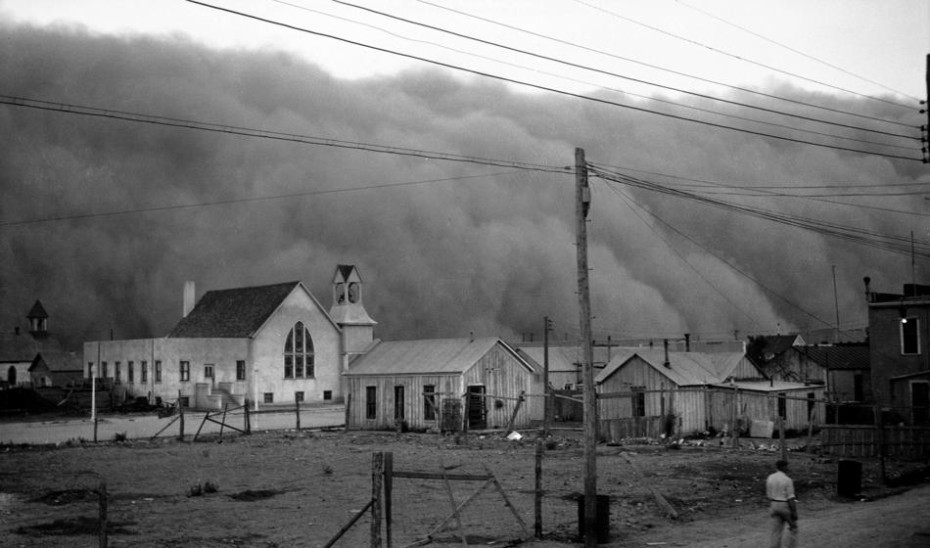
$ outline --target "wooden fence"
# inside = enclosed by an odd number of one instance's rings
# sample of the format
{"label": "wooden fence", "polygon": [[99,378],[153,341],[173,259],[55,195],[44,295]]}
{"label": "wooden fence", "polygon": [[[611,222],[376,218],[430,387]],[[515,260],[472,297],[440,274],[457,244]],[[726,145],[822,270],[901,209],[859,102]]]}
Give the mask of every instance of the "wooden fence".
{"label": "wooden fence", "polygon": [[653,417],[642,417],[615,419],[607,419],[599,420],[598,429],[599,437],[604,441],[610,443],[619,443],[622,439],[635,438],[659,438],[663,433],[670,434],[667,430],[668,421],[666,416],[657,416]]}
{"label": "wooden fence", "polygon": [[823,452],[836,456],[849,457],[885,457],[905,459],[920,459],[930,457],[930,427],[920,426],[886,426],[882,427],[874,425],[824,425],[821,431],[821,445]]}

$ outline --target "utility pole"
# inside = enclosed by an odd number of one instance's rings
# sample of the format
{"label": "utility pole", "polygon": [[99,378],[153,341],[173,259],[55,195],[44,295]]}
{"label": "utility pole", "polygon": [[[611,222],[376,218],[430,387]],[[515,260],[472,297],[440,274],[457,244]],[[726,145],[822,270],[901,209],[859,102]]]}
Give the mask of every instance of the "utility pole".
{"label": "utility pole", "polygon": [[576,147],[575,154],[577,245],[577,265],[578,291],[583,358],[583,404],[585,473],[584,478],[584,536],[586,548],[595,548],[597,544],[597,485],[596,452],[597,410],[595,395],[593,367],[593,353],[591,331],[591,320],[587,252],[587,219],[591,202],[590,190],[584,150]]}
{"label": "utility pole", "polygon": [[544,319],[544,369],[543,373],[544,391],[544,412],[543,435],[548,437],[549,433],[550,424],[552,413],[552,396],[550,388],[549,375],[549,333],[551,329],[551,321],[547,315]]}
{"label": "utility pole", "polygon": [[835,305],[835,313],[836,325],[834,335],[834,344],[839,343],[840,324],[838,304],[838,299],[836,279],[836,266],[832,265],[833,288]]}

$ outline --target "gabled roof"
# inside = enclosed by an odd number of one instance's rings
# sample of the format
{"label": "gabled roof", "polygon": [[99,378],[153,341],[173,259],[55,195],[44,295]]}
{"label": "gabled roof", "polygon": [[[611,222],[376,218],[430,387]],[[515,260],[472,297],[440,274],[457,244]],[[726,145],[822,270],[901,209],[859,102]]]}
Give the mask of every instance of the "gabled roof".
{"label": "gabled roof", "polygon": [[737,388],[741,390],[758,392],[771,393],[795,391],[815,392],[825,390],[825,385],[821,384],[807,384],[795,382],[783,381],[739,381],[730,383],[717,383],[716,386],[727,388]]}
{"label": "gabled roof", "polygon": [[786,335],[764,336],[765,345],[762,350],[762,356],[766,359],[770,359],[769,356],[777,356],[796,346],[804,345],[804,342],[800,335],[795,334],[791,335]]}
{"label": "gabled roof", "polygon": [[868,346],[807,346],[796,349],[813,361],[829,370],[865,370],[870,369],[870,351]]}
{"label": "gabled roof", "polygon": [[436,339],[380,342],[351,364],[346,376],[363,375],[448,374],[458,374],[463,373],[472,367],[495,346],[500,345],[514,356],[530,373],[534,369],[509,346],[497,337],[478,338]]}
{"label": "gabled roof", "polygon": [[170,338],[246,338],[252,336],[268,319],[289,295],[297,288],[303,285],[299,282],[288,282],[278,284],[222,290],[207,291],[187,317],[181,319],[167,336]]}
{"label": "gabled roof", "polygon": [[[555,346],[550,345],[548,349],[549,372],[557,372],[576,371],[583,360],[581,347],[577,345]],[[517,346],[518,353],[533,365],[537,370],[542,371],[545,363],[545,347],[535,344],[522,344]],[[606,347],[594,346],[593,351],[593,359],[595,367],[605,367],[608,359],[608,351]],[[614,346],[611,350],[611,357],[620,350]]]}
{"label": "gabled roof", "polygon": [[49,316],[39,300],[36,301],[27,316],[29,318],[47,319]]}
{"label": "gabled roof", "polygon": [[621,349],[605,368],[595,377],[596,384],[600,384],[636,356],[679,386],[692,386],[724,382],[737,367],[744,355],[740,353],[668,352],[669,368],[664,365],[666,355],[664,350],[634,349]]}
{"label": "gabled roof", "polygon": [[16,334],[3,332],[0,336],[0,362],[32,362],[38,351],[38,345],[36,341],[30,334],[21,332]]}
{"label": "gabled roof", "polygon": [[58,350],[49,350],[38,353],[29,369],[30,372],[34,370],[40,362],[44,363],[50,372],[83,372],[83,367],[82,358],[74,352],[70,352]]}

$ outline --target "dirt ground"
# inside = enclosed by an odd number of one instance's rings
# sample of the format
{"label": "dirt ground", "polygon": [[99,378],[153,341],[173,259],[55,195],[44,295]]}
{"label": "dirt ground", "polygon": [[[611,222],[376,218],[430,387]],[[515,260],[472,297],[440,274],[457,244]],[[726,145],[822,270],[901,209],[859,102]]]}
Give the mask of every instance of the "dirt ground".
{"label": "dirt ground", "polygon": [[[509,441],[500,434],[469,435],[467,440],[437,434],[285,431],[209,438],[194,444],[173,439],[83,444],[74,442],[56,447],[3,446],[0,450],[0,546],[43,547],[96,546],[98,522],[97,487],[104,480],[108,494],[109,545],[141,547],[245,547],[324,546],[371,498],[371,465],[373,452],[392,452],[395,471],[424,472],[455,477],[491,473],[498,479],[507,500],[491,485],[478,480],[445,482],[432,479],[394,478],[391,535],[398,548],[424,538],[452,514],[450,497],[458,504],[473,496],[460,515],[468,545],[513,546],[534,534],[534,444],[530,441]],[[761,546],[768,527],[763,482],[779,453],[766,450],[724,449],[714,440],[704,445],[671,449],[663,445],[637,444],[598,447],[598,492],[609,497],[610,546]],[[862,497],[847,499],[836,496],[837,459],[793,451],[788,455],[800,503],[802,545],[839,546],[928,546],[930,489],[925,486],[890,488],[880,486],[878,462],[863,461]],[[578,495],[583,489],[583,455],[579,439],[558,434],[549,441],[543,460],[542,540],[526,540],[522,545],[543,548],[577,545]],[[360,547],[368,545],[370,518],[366,513],[335,546]],[[433,545],[463,545],[454,518],[444,530],[432,533]],[[888,476],[903,480],[922,463],[887,463]],[[670,520],[652,493],[662,494],[679,516]],[[511,502],[520,520],[507,507]]]}

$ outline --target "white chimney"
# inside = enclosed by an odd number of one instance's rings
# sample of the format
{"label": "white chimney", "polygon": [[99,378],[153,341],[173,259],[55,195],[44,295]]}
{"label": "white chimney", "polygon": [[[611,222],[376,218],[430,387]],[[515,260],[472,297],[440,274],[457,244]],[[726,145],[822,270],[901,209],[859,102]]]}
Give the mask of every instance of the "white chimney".
{"label": "white chimney", "polygon": [[186,281],[184,285],[183,300],[183,311],[182,317],[186,317],[191,312],[195,305],[195,281]]}

